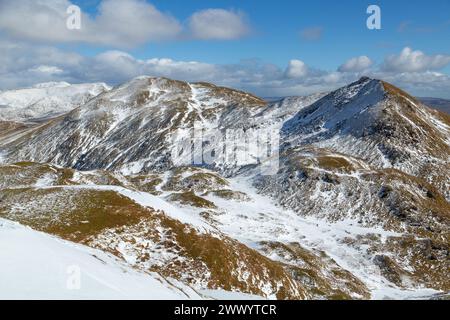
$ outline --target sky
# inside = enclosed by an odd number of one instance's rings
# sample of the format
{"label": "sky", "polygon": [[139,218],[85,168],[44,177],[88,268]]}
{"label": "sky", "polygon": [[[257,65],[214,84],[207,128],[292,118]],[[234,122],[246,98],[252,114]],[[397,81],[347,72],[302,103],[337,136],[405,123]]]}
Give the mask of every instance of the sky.
{"label": "sky", "polygon": [[[301,95],[332,90],[365,76],[386,80],[418,96],[450,98],[450,0],[399,0],[378,1],[348,0],[344,1],[322,0],[309,1],[287,0],[189,0],[0,0],[0,90],[30,86],[40,82],[65,81],[73,83],[90,82],[105,82],[114,86],[140,75],[164,76],[187,81],[205,81],[249,91],[263,97],[274,96]],[[368,29],[366,22],[372,13],[367,13],[368,5],[378,5],[381,13],[381,29]],[[67,22],[74,12],[66,10],[75,4],[81,11],[79,28],[67,28]]]}

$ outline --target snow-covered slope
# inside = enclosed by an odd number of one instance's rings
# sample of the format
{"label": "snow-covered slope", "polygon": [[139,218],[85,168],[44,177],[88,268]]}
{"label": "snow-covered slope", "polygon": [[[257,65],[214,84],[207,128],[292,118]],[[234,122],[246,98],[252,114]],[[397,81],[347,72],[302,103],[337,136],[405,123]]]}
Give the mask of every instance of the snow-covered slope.
{"label": "snow-covered slope", "polygon": [[39,84],[29,88],[5,91],[0,92],[0,120],[21,122],[32,121],[36,121],[55,116],[65,113],[85,103],[96,96],[111,89],[110,87],[103,83],[81,84],[71,84],[64,82],[52,82]]}
{"label": "snow-covered slope", "polygon": [[203,298],[191,288],[174,280],[169,281],[155,273],[146,273],[137,271],[118,259],[101,251],[62,240],[17,224],[4,219],[0,219],[0,299],[159,299],[198,299]]}
{"label": "snow-covered slope", "polygon": [[[80,172],[43,164],[21,163],[13,165],[0,166],[0,217],[12,220],[50,234],[108,252],[124,260],[129,265],[146,272],[157,272],[167,278],[174,278],[199,290],[216,289],[256,295],[267,298],[282,298],[297,299],[310,297],[313,293],[308,290],[285,269],[283,264],[269,259],[255,250],[222,233],[198,212],[175,207],[164,198],[160,198],[142,191],[135,190],[133,179],[103,171],[89,172]],[[195,202],[197,198],[188,194],[184,198]]]}
{"label": "snow-covered slope", "polygon": [[448,180],[442,177],[442,171],[449,172],[450,168],[449,156],[450,152],[450,116],[429,108],[422,104],[406,93],[395,87],[382,81],[367,78],[363,78],[358,81],[329,94],[310,106],[301,110],[291,119],[284,124],[282,131],[283,149],[310,145],[359,158],[378,168],[395,168],[412,175],[420,177],[437,186],[446,196],[450,196],[448,191],[450,186]]}
{"label": "snow-covered slope", "polygon": [[[201,127],[204,136],[214,135],[215,130],[261,128],[277,130],[281,128],[283,148],[313,144],[319,147],[360,158],[379,168],[396,168],[413,175],[417,175],[438,186],[443,193],[448,189],[448,182],[441,178],[439,167],[449,168],[450,121],[448,116],[428,108],[397,88],[381,81],[365,78],[325,96],[318,95],[302,98],[290,98],[267,105],[264,101],[246,93],[202,83],[193,84],[161,78],[140,77],[95,98],[66,115],[8,141],[8,145],[2,149],[11,161],[30,160],[40,162],[48,162],[84,170],[97,169],[119,170],[130,173],[169,169],[178,163],[171,157],[180,141],[172,139],[181,131],[190,136],[195,125]],[[236,167],[236,163],[222,158],[210,167],[231,174],[236,173],[228,168]],[[222,149],[223,142],[218,142],[218,150]]]}
{"label": "snow-covered slope", "polygon": [[[401,298],[430,295],[449,288],[447,273],[446,256],[450,206],[438,191],[424,181],[395,170],[377,170],[361,160],[328,151],[310,148],[282,155],[279,174],[261,177],[256,169],[230,179],[219,178],[218,174],[199,168],[179,168],[160,174],[142,175],[127,177],[136,187],[168,200],[185,212],[202,217],[205,221],[229,236],[259,251],[269,258],[286,264],[288,269],[311,291],[329,292],[324,296],[347,295],[356,298],[367,297],[367,289],[374,298]],[[337,293],[330,288],[339,288]]]}
{"label": "snow-covered slope", "polygon": [[249,94],[208,84],[193,84],[161,78],[139,77],[91,100],[81,107],[74,110],[65,116],[57,119],[23,136],[14,143],[11,160],[27,159],[42,162],[50,162],[69,167],[74,167],[85,170],[102,168],[107,169],[121,169],[137,172],[153,169],[166,169],[172,166],[171,152],[173,135],[180,129],[191,130],[196,122],[200,123],[205,127],[222,127],[230,123],[236,125],[258,111],[265,105],[264,101]]}
{"label": "snow-covered slope", "polygon": [[[40,162],[50,162],[64,166],[86,170],[97,169],[120,170],[127,173],[136,173],[149,171],[170,169],[176,162],[171,155],[180,142],[174,138],[184,138],[188,135],[192,136],[195,127],[201,127],[205,136],[217,136],[217,130],[224,132],[230,129],[242,129],[272,126],[279,129],[284,121],[300,109],[317,100],[321,95],[302,98],[290,98],[268,105],[263,100],[246,93],[205,83],[197,83],[193,84],[161,78],[139,77],[95,98],[63,117],[53,120],[46,125],[8,139],[10,161],[30,160]],[[223,171],[235,169],[235,163],[222,159],[211,165]],[[220,149],[225,142],[221,141],[214,144]]]}
{"label": "snow-covered slope", "polygon": [[[159,174],[124,176],[103,171],[81,172],[45,165],[26,163],[0,167],[0,215],[5,217],[117,255],[133,266],[146,270],[154,270],[194,285],[197,290],[205,289],[208,283],[223,289],[228,283],[217,282],[225,276],[230,283],[235,283],[233,273],[246,282],[258,276],[260,284],[233,290],[271,297],[270,285],[253,266],[268,263],[247,248],[255,250],[286,269],[292,280],[301,282],[301,298],[400,298],[431,295],[447,288],[445,243],[440,237],[448,237],[445,201],[431,186],[400,173],[376,171],[359,160],[324,152],[315,154],[310,150],[282,165],[279,175],[263,177],[251,173],[231,179],[222,178],[216,173],[200,168],[178,168]],[[216,247],[232,266],[237,257],[240,264],[238,270],[223,262],[226,267],[218,275],[210,263],[223,259],[215,256]],[[162,209],[167,218],[152,209]],[[184,231],[180,232],[179,223],[185,223]],[[143,215],[151,220],[135,220]],[[243,246],[229,239],[238,240]],[[199,245],[203,251],[196,252]]]}

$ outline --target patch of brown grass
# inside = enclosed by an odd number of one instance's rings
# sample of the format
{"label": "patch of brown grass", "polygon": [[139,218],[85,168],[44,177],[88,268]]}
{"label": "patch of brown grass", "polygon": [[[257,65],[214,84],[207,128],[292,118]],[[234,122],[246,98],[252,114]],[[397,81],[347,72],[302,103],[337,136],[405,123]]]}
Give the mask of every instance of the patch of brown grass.
{"label": "patch of brown grass", "polygon": [[187,205],[200,208],[217,209],[216,205],[212,202],[205,199],[199,196],[195,195],[195,193],[191,191],[187,192],[177,193],[172,193],[167,199],[170,201],[177,202],[183,205]]}
{"label": "patch of brown grass", "polygon": [[[295,292],[299,289],[290,278],[283,266],[265,257],[253,250],[239,243],[227,238],[217,238],[207,234],[199,234],[176,221],[169,219],[163,219],[162,224],[174,233],[176,241],[186,255],[194,259],[199,259],[208,266],[208,268],[211,273],[211,280],[209,284],[210,288],[223,288],[226,290],[238,289],[244,292],[261,295],[264,295],[259,286],[260,282],[270,282],[275,289],[281,284],[276,294],[278,299],[298,299],[302,296]],[[238,270],[247,271],[250,278],[245,281],[240,279],[238,274]]]}

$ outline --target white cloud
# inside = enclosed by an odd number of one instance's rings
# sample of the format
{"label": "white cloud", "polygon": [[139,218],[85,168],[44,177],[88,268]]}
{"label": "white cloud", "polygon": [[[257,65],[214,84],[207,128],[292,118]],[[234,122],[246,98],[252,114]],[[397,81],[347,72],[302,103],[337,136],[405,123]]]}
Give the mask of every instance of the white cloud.
{"label": "white cloud", "polygon": [[308,72],[308,68],[307,66],[303,61],[294,59],[290,61],[287,68],[285,73],[288,78],[300,78],[306,76]]}
{"label": "white cloud", "polygon": [[358,56],[360,57],[355,57],[350,59],[338,68],[339,73],[340,72],[360,72],[365,70],[371,67],[373,63],[369,57],[365,56]]}
{"label": "white cloud", "polygon": [[[291,60],[286,69],[256,60],[245,60],[235,64],[214,64],[197,61],[180,61],[164,58],[138,59],[126,52],[114,50],[103,52],[93,57],[81,55],[52,47],[0,40],[0,89],[9,89],[33,85],[40,82],[57,81],[65,81],[71,83],[94,82],[102,81],[112,85],[120,84],[140,75],[163,76],[175,79],[191,81],[206,81],[251,92],[263,97],[273,96],[303,95],[323,91],[330,91],[356,80],[361,76],[361,72],[346,72],[317,70],[298,60]],[[399,86],[414,95],[444,97],[449,98],[450,76],[434,71],[412,72],[389,72],[373,67],[364,71],[365,75],[385,80]]]}
{"label": "white cloud", "polygon": [[241,38],[249,33],[250,29],[242,12],[237,12],[220,9],[208,9],[193,13],[188,22],[188,31],[175,17],[160,11],[153,5],[143,0],[102,0],[98,7],[98,12],[95,17],[82,13],[81,20],[81,29],[69,30],[66,25],[69,14],[65,11],[73,4],[68,0],[52,0],[40,1],[32,0],[10,1],[0,0],[0,31],[15,39],[44,43],[64,43],[77,42],[103,46],[112,46],[118,48],[127,48],[155,41],[178,40],[185,36],[192,39],[211,40],[211,39],[226,40]]}
{"label": "white cloud", "polygon": [[[178,36],[182,29],[180,23],[173,17],[159,11],[152,5],[142,0],[103,0],[99,7],[99,16],[94,20],[91,32],[87,31],[88,33],[99,32],[106,43],[120,43],[124,42],[132,45],[145,43],[149,41],[173,39]],[[98,41],[99,36],[94,36],[96,39],[91,41]]]}
{"label": "white cloud", "polygon": [[240,12],[235,12],[222,9],[207,9],[194,13],[189,20],[189,28],[191,33],[194,38],[205,40],[217,39],[224,40],[228,40],[241,38],[249,34],[250,28],[245,20],[244,14]]}
{"label": "white cloud", "polygon": [[414,95],[424,97],[426,96],[439,97],[450,99],[450,93],[448,89],[450,88],[450,77],[445,74],[433,71],[426,71],[422,72],[409,72],[397,73],[375,72],[371,76],[378,78],[393,84]]}
{"label": "white cloud", "polygon": [[23,0],[19,1],[0,1],[0,29],[15,38],[37,42],[50,43],[83,42],[98,45],[111,45],[119,47],[128,47],[154,40],[159,40],[175,38],[181,31],[181,26],[176,19],[160,12],[152,5],[140,0],[103,0],[100,5],[98,14],[94,19],[82,13],[80,30],[69,30],[66,26],[66,21],[69,16],[65,11],[72,3],[67,0],[50,0],[44,1]]}
{"label": "white cloud", "polygon": [[29,71],[34,72],[43,73],[52,75],[57,74],[59,74],[63,72],[63,70],[55,66],[41,65],[30,69],[29,70]]}
{"label": "white cloud", "polygon": [[187,79],[191,78],[196,80],[200,80],[203,78],[207,78],[217,72],[217,68],[215,65],[193,61],[174,61],[174,60],[165,58],[161,59],[155,59],[145,60],[146,68],[151,74],[155,74],[161,76],[165,76],[170,78]]}
{"label": "white cloud", "polygon": [[438,70],[443,68],[450,63],[450,55],[427,55],[421,51],[413,51],[410,47],[405,47],[399,55],[392,55],[386,58],[383,64],[382,69],[387,72],[421,72],[433,70]]}

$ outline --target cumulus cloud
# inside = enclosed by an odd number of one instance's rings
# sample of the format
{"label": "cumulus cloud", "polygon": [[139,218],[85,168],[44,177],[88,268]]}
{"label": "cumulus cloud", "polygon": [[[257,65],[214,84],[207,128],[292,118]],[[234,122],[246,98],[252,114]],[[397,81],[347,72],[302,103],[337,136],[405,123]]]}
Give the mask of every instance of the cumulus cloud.
{"label": "cumulus cloud", "polygon": [[303,29],[300,33],[300,35],[303,39],[311,41],[318,40],[322,37],[323,31],[323,27],[319,27],[318,26],[314,27],[310,27]]}
{"label": "cumulus cloud", "polygon": [[[138,59],[123,51],[112,50],[103,52],[95,56],[84,56],[52,47],[15,42],[14,44],[0,41],[0,49],[2,53],[0,57],[0,89],[7,89],[30,86],[40,82],[53,81],[66,81],[71,83],[94,82],[102,81],[112,85],[117,85],[140,75],[163,76],[175,79],[191,81],[204,81],[245,90],[264,96],[270,95],[301,94],[310,93],[315,90],[321,90],[325,88],[313,84],[322,82],[320,80],[306,77],[298,78],[301,74],[305,74],[305,70],[309,70],[305,64],[298,60],[293,60],[286,69],[255,59],[242,61],[235,64],[214,64],[197,61],[180,61],[164,58]],[[299,82],[306,83],[303,89],[296,88]],[[58,72],[36,72],[36,70],[53,70]],[[46,66],[51,68],[41,67]]]}
{"label": "cumulus cloud", "polygon": [[176,19],[157,10],[153,5],[141,0],[104,0],[99,4],[98,14],[94,19],[82,13],[81,20],[81,30],[71,30],[66,27],[66,21],[69,16],[66,11],[72,3],[67,0],[52,0],[44,1],[23,0],[19,1],[0,1],[0,29],[15,38],[37,42],[54,43],[81,42],[99,45],[111,45],[119,47],[128,47],[155,40],[174,39],[181,31],[181,25]]}
{"label": "cumulus cloud", "polygon": [[237,39],[245,36],[250,33],[250,28],[247,23],[244,14],[241,12],[235,12],[222,9],[207,9],[194,13],[189,20],[189,28],[191,33],[194,38],[205,40],[217,39],[226,40]]}
{"label": "cumulus cloud", "polygon": [[[132,78],[140,75],[163,76],[175,79],[191,81],[206,81],[251,92],[263,97],[276,96],[303,95],[332,90],[356,80],[361,76],[361,72],[348,72],[319,70],[307,65],[302,60],[291,60],[285,68],[255,59],[245,60],[235,64],[215,64],[196,61],[182,61],[164,58],[139,59],[124,51],[112,50],[106,51],[94,56],[85,56],[53,47],[14,41],[10,42],[0,39],[0,89],[9,89],[30,86],[41,82],[54,81],[66,81],[70,83],[95,82],[105,82],[111,85],[115,85],[128,81]],[[363,71],[365,75],[385,80],[399,86],[415,95],[445,97],[449,98],[450,76],[435,71],[411,72],[387,72],[379,68],[374,67]]]}
{"label": "cumulus cloud", "polygon": [[308,72],[308,68],[306,64],[302,61],[300,60],[291,60],[289,63],[285,73],[288,78],[300,78],[306,76]]}
{"label": "cumulus cloud", "polygon": [[365,70],[371,67],[373,63],[371,59],[369,57],[365,56],[358,56],[360,57],[355,57],[350,59],[340,66],[338,69],[339,72],[360,72]]}
{"label": "cumulus cloud", "polygon": [[176,40],[186,37],[207,40],[215,39],[224,40],[236,39],[247,35],[250,29],[242,12],[229,11],[222,9],[209,9],[193,13],[188,22],[188,31],[175,17],[160,11],[153,5],[143,0],[102,0],[98,7],[98,14],[94,17],[81,13],[81,29],[70,30],[66,26],[69,15],[66,10],[73,4],[68,0],[48,0],[44,1],[26,0],[20,1],[0,1],[0,30],[12,38],[43,43],[63,43],[78,42],[104,46],[111,46],[119,48],[127,48],[155,41]]}
{"label": "cumulus cloud", "polygon": [[427,71],[423,72],[412,72],[396,73],[374,72],[371,76],[378,78],[393,84],[414,95],[420,97],[430,96],[434,97],[450,99],[450,93],[448,89],[450,86],[450,77],[446,74],[434,71]]}
{"label": "cumulus cloud", "polygon": [[[13,42],[0,39],[0,89],[5,88],[12,88],[24,86],[40,82],[56,80],[68,76],[68,73],[64,70],[75,70],[83,62],[85,58],[76,53],[61,50],[53,47],[33,45],[15,41]],[[57,69],[61,72],[54,73],[42,72],[35,72],[41,70],[46,70],[43,66],[50,66]]]}
{"label": "cumulus cloud", "polygon": [[[86,30],[88,33],[97,32],[108,43],[119,43],[123,42],[130,43],[131,45],[144,43],[148,41],[159,40],[173,39],[181,32],[182,28],[179,22],[173,17],[159,11],[152,5],[142,0],[103,0],[99,7],[99,14],[92,23],[92,31]],[[91,41],[98,40],[99,36],[93,36],[97,39]]]}
{"label": "cumulus cloud", "polygon": [[30,69],[29,70],[29,71],[34,72],[48,74],[52,75],[61,73],[64,71],[58,67],[55,66],[41,65]]}
{"label": "cumulus cloud", "polygon": [[450,62],[450,55],[427,55],[421,51],[418,50],[414,51],[410,48],[406,46],[399,55],[391,55],[386,58],[383,64],[382,69],[387,72],[421,72],[435,70],[439,70],[447,66]]}

